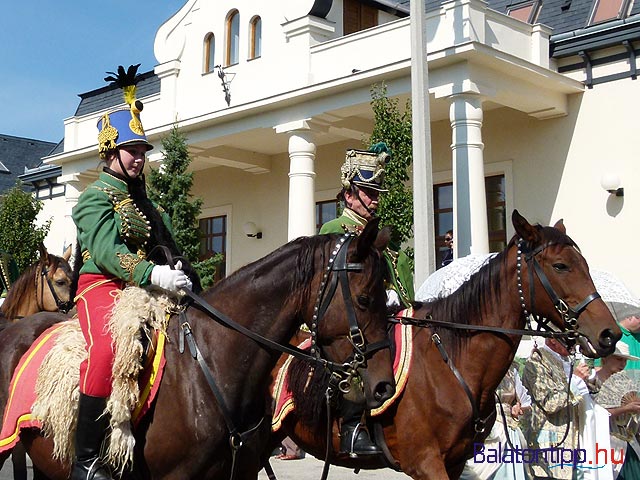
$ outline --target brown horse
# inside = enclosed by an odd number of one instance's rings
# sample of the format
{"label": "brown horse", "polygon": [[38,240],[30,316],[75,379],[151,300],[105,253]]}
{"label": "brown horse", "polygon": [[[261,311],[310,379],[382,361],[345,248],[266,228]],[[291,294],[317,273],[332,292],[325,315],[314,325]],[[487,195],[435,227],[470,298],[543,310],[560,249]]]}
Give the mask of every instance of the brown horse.
{"label": "brown horse", "polygon": [[[196,307],[189,307],[184,318],[170,320],[167,333],[169,341],[165,347],[166,366],[154,405],[135,431],[136,445],[133,472],[125,472],[125,478],[228,479],[234,463],[236,479],[256,478],[260,465],[259,456],[269,439],[269,425],[262,420],[267,409],[267,391],[271,372],[281,352],[263,346],[247,336],[216,321]],[[393,393],[393,379],[389,349],[375,347],[386,343],[385,287],[384,280],[386,271],[381,253],[390,239],[387,229],[379,233],[375,222],[358,237],[330,235],[297,239],[229,276],[203,295],[206,302],[253,332],[279,344],[285,344],[300,324],[306,323],[315,335],[317,350],[321,356],[317,366],[336,360],[341,366],[359,356],[364,361],[359,370],[369,406],[379,405]],[[1,333],[0,365],[15,362],[16,350],[24,350],[46,326],[61,318],[39,314],[26,321],[16,322]],[[31,430],[22,430],[21,439],[35,466],[51,479],[68,478],[69,466],[56,463],[51,456],[52,441]],[[222,395],[223,407],[216,399],[200,365],[187,351],[181,354],[178,347],[180,330],[189,326],[200,353]],[[237,435],[231,438],[223,410],[224,405],[239,432],[251,432],[239,446]],[[0,391],[6,391],[11,373],[5,369],[0,376]],[[4,461],[9,452],[5,452],[0,459]]]}
{"label": "brown horse", "polygon": [[[576,329],[583,352],[590,356],[605,356],[612,353],[621,332],[604,303],[596,293],[586,262],[575,244],[567,235],[561,220],[554,228],[531,225],[515,210],[512,217],[516,233],[506,249],[483,267],[450,296],[428,303],[415,305],[413,317],[419,319],[462,323],[467,329],[458,330],[441,326],[428,328],[413,327],[412,363],[404,391],[388,409],[373,419],[379,426],[369,430],[382,430],[390,453],[400,470],[417,480],[459,479],[466,460],[472,456],[474,442],[482,442],[490,430],[495,419],[494,392],[513,359],[522,335],[506,332],[472,330],[476,325],[520,330],[524,328],[530,313],[549,320],[556,331]],[[302,423],[303,412],[293,411],[285,420],[279,436],[289,435],[302,448],[320,459],[325,457],[326,429]],[[358,469],[375,469],[390,466],[383,458],[362,457],[355,459],[336,455],[339,444],[335,423],[330,463]],[[437,348],[438,335],[444,350],[469,389],[468,394]]]}
{"label": "brown horse", "polygon": [[69,310],[72,304],[72,289],[73,275],[72,270],[68,262],[71,254],[71,248],[67,249],[61,257],[48,253],[44,245],[39,245],[40,256],[38,261],[25,270],[10,288],[4,302],[0,308],[0,312],[4,318],[11,321],[43,311],[52,312]]}

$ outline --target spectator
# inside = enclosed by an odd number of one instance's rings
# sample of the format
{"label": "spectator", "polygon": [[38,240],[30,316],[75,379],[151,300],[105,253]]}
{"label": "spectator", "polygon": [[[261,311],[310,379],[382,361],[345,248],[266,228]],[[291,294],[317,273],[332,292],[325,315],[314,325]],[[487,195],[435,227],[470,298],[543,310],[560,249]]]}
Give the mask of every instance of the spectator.
{"label": "spectator", "polygon": [[[622,331],[623,335],[621,341],[629,346],[629,354],[635,357],[640,357],[640,308],[627,303],[611,302],[606,302],[612,314],[618,323]],[[627,361],[626,370],[640,370],[640,361]]]}
{"label": "spectator", "polygon": [[[566,457],[560,455],[558,450],[548,450],[557,447],[575,452],[580,448],[579,439],[584,423],[584,410],[592,401],[590,394],[584,379],[589,378],[590,368],[583,364],[576,366],[570,378],[571,366],[568,349],[556,339],[548,338],[542,347],[534,349],[526,363],[523,376],[523,383],[531,395],[532,407],[523,417],[524,433],[529,448],[537,453],[535,461],[530,463],[533,479],[552,479],[573,480],[578,478],[576,464],[580,459],[573,455],[569,462]],[[542,454],[543,448],[547,451]]]}
{"label": "spectator", "polygon": [[453,230],[449,230],[445,233],[444,240],[444,244],[446,249],[443,254],[441,265],[442,267],[446,266],[452,262],[454,258],[453,253]]}
{"label": "spectator", "polygon": [[[601,366],[596,369],[595,385],[598,391],[594,396],[597,403],[609,411],[610,447],[609,454],[615,457],[616,461],[611,457],[607,459],[613,469],[613,478],[620,480],[635,480],[640,479],[640,445],[638,441],[638,437],[640,410],[640,385],[631,379],[628,372],[624,370],[628,361],[639,361],[640,358],[629,354],[629,348],[626,343],[618,342],[614,353],[608,357],[602,359]],[[623,463],[618,460],[624,459]]]}

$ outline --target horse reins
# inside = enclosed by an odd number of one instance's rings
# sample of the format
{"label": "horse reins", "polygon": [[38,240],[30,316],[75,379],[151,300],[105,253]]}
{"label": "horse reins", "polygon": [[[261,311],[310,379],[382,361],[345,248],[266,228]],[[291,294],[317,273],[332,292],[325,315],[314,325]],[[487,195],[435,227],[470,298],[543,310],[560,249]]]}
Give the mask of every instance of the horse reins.
{"label": "horse reins", "polygon": [[[187,289],[182,290],[191,301],[193,306],[224,325],[250,338],[266,348],[290,355],[331,371],[330,383],[326,393],[327,397],[334,393],[336,386],[343,393],[348,393],[351,387],[351,379],[358,374],[358,369],[366,364],[366,358],[381,349],[389,347],[389,339],[367,345],[363,334],[358,325],[352,300],[347,272],[352,271],[362,272],[364,268],[362,263],[348,263],[347,258],[348,248],[355,235],[347,233],[338,240],[330,256],[328,265],[325,269],[313,313],[311,327],[312,346],[310,355],[298,347],[280,344],[258,334],[238,323],[205,301],[202,297]],[[342,285],[341,290],[346,307],[346,313],[349,325],[349,340],[353,347],[352,360],[341,363],[332,362],[321,357],[321,347],[317,346],[318,327],[337,290],[338,284]],[[233,418],[232,412],[228,407],[211,371],[199,349],[183,307],[180,311],[181,321],[181,334],[179,338],[179,352],[184,353],[184,341],[186,337],[191,355],[198,363],[212,392],[218,403],[230,434],[229,441],[232,452],[232,465],[230,479],[234,478],[236,470],[236,455],[246,439],[261,425],[263,419],[245,433],[239,431]],[[167,249],[161,247],[165,254],[170,265],[174,268],[174,261]]]}
{"label": "horse reins", "polygon": [[[523,240],[519,239],[517,245],[517,253],[516,266],[518,291],[522,310],[526,318],[526,329],[514,329],[477,325],[469,325],[436,320],[429,317],[417,320],[409,317],[396,317],[400,323],[421,327],[435,325],[447,328],[520,335],[524,335],[533,332],[538,336],[558,338],[565,337],[572,341],[582,334],[577,329],[578,316],[585,310],[590,303],[601,297],[597,292],[593,292],[575,307],[570,307],[566,301],[558,296],[536,258],[536,256],[553,244],[549,243],[544,244],[531,251],[525,251],[523,247]],[[567,332],[554,332],[548,324],[549,320],[529,312],[526,307],[521,279],[522,253],[528,266],[529,289],[531,310],[533,310],[535,303],[534,271],[564,322]],[[447,364],[465,392],[471,404],[475,434],[484,433],[487,421],[495,414],[495,410],[485,419],[481,419],[477,404],[470,389],[459,371],[450,359],[444,347],[438,334],[434,332],[432,339],[445,363]],[[530,324],[530,315],[536,318],[538,325],[538,330],[532,330]],[[567,436],[567,431],[564,437],[561,444]]]}

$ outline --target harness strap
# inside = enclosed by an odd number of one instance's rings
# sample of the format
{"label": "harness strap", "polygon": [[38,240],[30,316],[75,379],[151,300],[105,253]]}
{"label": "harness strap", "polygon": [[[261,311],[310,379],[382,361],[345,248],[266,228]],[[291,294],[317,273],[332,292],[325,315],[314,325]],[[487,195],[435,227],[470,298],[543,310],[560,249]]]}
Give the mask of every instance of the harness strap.
{"label": "harness strap", "polygon": [[472,415],[474,419],[474,429],[475,433],[474,438],[479,434],[484,432],[486,429],[486,425],[488,417],[485,419],[480,418],[480,415],[472,393],[464,379],[459,371],[450,359],[446,351],[438,334],[434,333],[431,337],[445,363],[447,364],[465,392],[470,402],[472,409]]}

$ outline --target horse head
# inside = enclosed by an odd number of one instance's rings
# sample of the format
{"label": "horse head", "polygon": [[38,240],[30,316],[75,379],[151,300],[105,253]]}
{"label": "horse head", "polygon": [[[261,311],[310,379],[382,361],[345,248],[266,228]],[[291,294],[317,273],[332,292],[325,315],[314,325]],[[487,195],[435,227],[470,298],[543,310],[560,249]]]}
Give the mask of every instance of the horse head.
{"label": "horse head", "polygon": [[557,330],[570,332],[568,343],[572,345],[576,341],[580,344],[582,353],[590,357],[606,356],[614,351],[616,342],[621,338],[621,331],[604,302],[597,292],[590,275],[587,263],[574,241],[567,235],[562,219],[552,227],[543,227],[539,225],[532,225],[514,209],[512,221],[517,234],[511,242],[517,241],[517,257],[516,262],[519,296],[525,315],[532,314],[539,324],[553,323]]}
{"label": "horse head", "polygon": [[[378,231],[378,219],[369,222],[359,237],[342,236],[331,253],[330,266],[326,269],[320,288],[320,294],[314,310],[310,327],[312,338],[312,352],[318,345],[325,358],[342,363],[344,371],[339,374],[339,387],[344,393],[362,386],[362,391],[350,393],[364,395],[369,408],[376,408],[393,395],[395,388],[387,330],[385,277],[386,269],[382,254],[389,242],[391,232],[386,228]],[[321,323],[317,317],[317,311],[323,312],[323,303],[330,299],[329,291],[335,292],[336,298],[325,311]],[[355,378],[363,380],[354,382]]]}
{"label": "horse head", "polygon": [[71,254],[71,247],[67,248],[61,257],[48,253],[44,245],[40,243],[39,248],[40,255],[36,270],[38,278],[36,280],[36,293],[38,300],[38,305],[42,311],[61,311],[65,313],[69,311],[73,305],[72,291],[73,275],[69,261]]}

